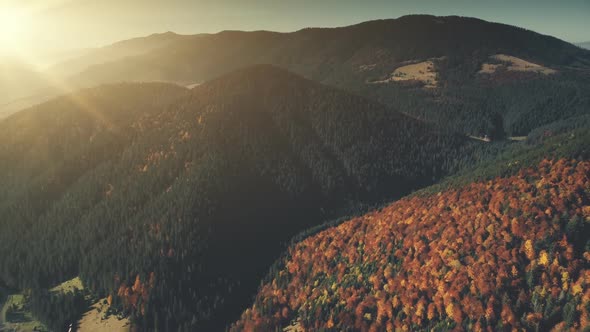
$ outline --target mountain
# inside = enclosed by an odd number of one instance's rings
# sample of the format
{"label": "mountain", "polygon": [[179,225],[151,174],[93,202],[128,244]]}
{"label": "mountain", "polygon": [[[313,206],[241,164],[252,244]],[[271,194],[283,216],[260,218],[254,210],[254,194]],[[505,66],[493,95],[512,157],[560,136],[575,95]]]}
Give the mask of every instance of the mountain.
{"label": "mountain", "polygon": [[170,44],[184,40],[187,36],[178,35],[172,32],[165,32],[167,33],[155,34],[149,36],[131,39],[122,41],[103,47],[86,51],[85,54],[62,61],[49,68],[48,71],[54,75],[65,77],[81,72],[91,66],[119,60],[148,53],[165,47]]}
{"label": "mountain", "polygon": [[0,69],[2,73],[0,77],[0,119],[21,110],[51,99],[57,96],[73,92],[81,87],[69,81],[67,77],[77,74],[91,66],[123,59],[127,57],[136,56],[150,52],[174,42],[182,40],[185,36],[167,32],[118,42],[101,48],[73,50],[60,53],[35,54],[33,58],[37,61],[43,61],[49,63],[56,63],[46,68],[39,67],[16,59],[0,59]]}
{"label": "mountain", "polygon": [[0,62],[0,105],[6,103],[11,100],[28,96],[30,92],[47,84],[44,79],[40,71],[32,66],[16,59],[8,57],[1,57]]}
{"label": "mountain", "polygon": [[395,107],[400,111],[457,131],[480,136],[487,134],[495,137],[527,135],[534,128],[563,118],[565,112],[572,117],[587,113],[590,103],[586,91],[589,86],[590,53],[566,42],[516,27],[471,18],[412,15],[396,19],[372,21],[341,28],[310,28],[290,33],[225,31],[217,34],[189,36],[148,53],[90,67],[72,78],[73,84],[86,86],[123,80],[140,81],[158,80],[183,83],[198,83],[245,66],[256,64],[274,64],[314,80],[348,90]]}
{"label": "mountain", "polygon": [[290,33],[225,31],[219,33],[184,36],[167,33],[118,43],[55,67],[69,70],[72,75],[63,79],[63,86],[75,88],[95,86],[99,84],[126,81],[163,81],[186,85],[198,84],[240,68],[257,64],[273,64],[313,80],[344,89],[396,108],[400,112],[422,119],[447,129],[475,136],[489,136],[499,140],[509,136],[525,136],[536,128],[553,122],[587,115],[590,108],[589,86],[590,52],[555,38],[512,26],[463,17],[440,17],[425,15],[412,15],[394,19],[371,21],[340,28],[309,28]]}
{"label": "mountain", "polygon": [[15,114],[0,123],[0,216],[0,251],[12,253],[0,256],[0,279],[12,288],[47,288],[80,274],[85,286],[102,297],[111,296],[114,306],[131,315],[139,327],[217,330],[236,319],[254,293],[259,281],[290,238],[302,230],[384,199],[393,199],[433,182],[471,159],[469,151],[483,145],[446,132],[361,97],[316,83],[278,68],[264,65],[240,70],[189,90],[175,85],[152,83],[111,85],[83,90]]}
{"label": "mountain", "polygon": [[587,49],[590,49],[590,42],[584,42],[576,44],[580,47]]}
{"label": "mountain", "polygon": [[473,57],[475,52],[484,59],[489,55],[505,53],[551,65],[575,65],[588,64],[590,54],[560,40],[515,27],[470,18],[456,17],[439,17],[423,15],[412,15],[396,19],[372,21],[341,28],[310,28],[291,33],[226,31],[210,35],[199,35],[185,39],[151,53],[92,68],[83,75],[85,79],[107,82],[124,78],[146,80],[184,81],[197,79],[206,80],[237,68],[254,63],[270,63],[287,67],[315,80],[332,83],[345,79],[364,82],[373,75],[389,74],[398,64],[419,59],[425,60],[442,57]]}
{"label": "mountain", "polygon": [[515,329],[553,331],[580,331],[590,325],[590,242],[586,234],[590,233],[590,162],[586,160],[561,158],[542,161],[532,168],[522,168],[515,175],[499,177],[438,192],[404,198],[380,209],[310,236],[293,245],[273,269],[261,287],[254,303],[231,329],[237,331],[262,331],[281,330],[289,326],[298,330],[329,330],[392,331],[471,330],[475,331]]}

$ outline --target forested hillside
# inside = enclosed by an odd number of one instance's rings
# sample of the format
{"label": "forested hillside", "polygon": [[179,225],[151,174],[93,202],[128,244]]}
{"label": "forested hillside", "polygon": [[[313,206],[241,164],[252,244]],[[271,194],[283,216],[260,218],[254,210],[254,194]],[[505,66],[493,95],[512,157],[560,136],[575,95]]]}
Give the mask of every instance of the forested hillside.
{"label": "forested hillside", "polygon": [[[100,87],[81,91],[75,94],[61,97],[18,113],[0,123],[0,163],[2,186],[0,186],[0,199],[2,206],[8,206],[15,201],[27,200],[41,212],[56,199],[83,174],[109,160],[116,160],[132,138],[131,125],[143,116],[148,116],[154,112],[161,112],[162,108],[182,95],[186,95],[188,90],[172,85],[156,83],[144,84],[122,84]],[[14,211],[22,215],[32,212],[27,210]],[[31,222],[36,219],[37,215],[30,215]]]}
{"label": "forested hillside", "polygon": [[244,32],[240,31],[225,31],[215,34],[202,34],[183,39],[147,54],[91,67],[81,75],[81,79],[106,82],[123,79],[181,81],[200,79],[204,81],[244,66],[259,63],[267,63],[283,66],[315,80],[335,84],[341,83],[362,82],[369,78],[390,73],[403,62],[448,57],[453,67],[472,67],[474,73],[479,70],[478,65],[490,55],[504,53],[536,61],[549,66],[590,66],[590,53],[561,40],[516,27],[463,17],[440,17],[425,15],[412,15],[394,19],[371,21],[340,28],[309,28],[290,33],[281,33],[265,31]]}
{"label": "forested hillside", "polygon": [[306,330],[417,331],[489,331],[519,329],[542,331],[579,331],[590,325],[590,242],[587,235],[590,231],[590,163],[585,159],[544,159],[536,167],[522,169],[515,175],[466,185],[460,188],[403,199],[381,209],[351,220],[307,238],[292,246],[261,287],[253,306],[244,312],[241,319],[233,326],[234,330],[271,331],[294,324]]}
{"label": "forested hillside", "polygon": [[0,257],[0,279],[12,288],[46,288],[80,274],[87,288],[101,297],[111,295],[114,306],[129,314],[140,328],[218,329],[237,318],[257,288],[258,282],[292,236],[304,229],[368,204],[393,199],[432,182],[470,163],[479,145],[399,113],[390,108],[302,78],[272,66],[254,66],[217,79],[191,90],[158,83],[112,85],[84,90],[20,112],[0,123],[0,216],[0,251],[11,253]]}
{"label": "forested hillside", "polygon": [[[77,88],[124,81],[165,81],[185,85],[198,84],[241,68],[257,64],[273,64],[313,80],[354,92],[394,107],[399,111],[455,131],[478,136],[488,135],[495,138],[526,135],[535,128],[558,120],[585,115],[590,106],[588,72],[590,65],[590,52],[555,38],[516,27],[465,17],[440,17],[425,15],[412,15],[394,19],[371,21],[340,28],[309,28],[289,33],[262,31],[225,31],[218,33],[187,36],[165,33],[120,42],[94,51],[56,66],[39,78],[45,84],[54,84],[53,80],[68,88]],[[497,58],[499,54],[529,65],[516,70]],[[15,107],[0,106],[0,112],[14,112]],[[21,101],[21,106],[38,102],[38,98]],[[44,95],[59,93],[59,89],[45,89]],[[527,70],[537,65],[542,71]],[[32,82],[31,87],[37,87],[40,82]],[[485,71],[486,66],[497,70]],[[414,71],[407,72],[412,65]]]}
{"label": "forested hillside", "polygon": [[[424,15],[414,15],[388,20],[371,21],[347,27],[326,29],[310,28],[291,33],[226,31],[217,34],[189,36],[150,53],[90,67],[71,81],[81,85],[127,80],[160,80],[178,82],[202,82],[242,67],[259,63],[273,64],[290,70],[311,79],[359,93],[370,98],[395,107],[400,111],[450,129],[472,135],[488,135],[498,139],[508,136],[522,136],[539,126],[570,117],[586,114],[590,108],[588,71],[590,67],[590,52],[555,38],[516,27],[463,17],[439,17]],[[481,72],[484,65],[502,65],[501,61],[489,58],[498,54],[505,54],[532,65],[545,66],[550,74],[502,69],[490,74]],[[416,75],[393,74],[409,65],[419,65],[431,62],[430,68],[421,68]],[[437,83],[429,86],[418,77],[426,72],[433,76]]]}

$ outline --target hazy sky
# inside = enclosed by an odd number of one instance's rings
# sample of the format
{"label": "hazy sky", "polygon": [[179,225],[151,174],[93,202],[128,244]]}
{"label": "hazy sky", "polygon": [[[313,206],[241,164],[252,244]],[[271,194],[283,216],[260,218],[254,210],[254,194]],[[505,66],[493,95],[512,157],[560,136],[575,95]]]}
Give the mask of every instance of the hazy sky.
{"label": "hazy sky", "polygon": [[377,0],[131,0],[0,0],[0,19],[19,14],[18,22],[4,23],[4,30],[10,30],[15,37],[5,36],[5,40],[12,39],[14,44],[18,34],[18,44],[24,48],[46,48],[61,49],[91,47],[108,44],[115,41],[157,32],[172,31],[185,34],[204,32],[215,32],[226,29],[291,31],[310,26],[341,26],[379,18],[393,18],[412,13],[471,16],[516,25],[574,42],[590,40],[590,0]]}

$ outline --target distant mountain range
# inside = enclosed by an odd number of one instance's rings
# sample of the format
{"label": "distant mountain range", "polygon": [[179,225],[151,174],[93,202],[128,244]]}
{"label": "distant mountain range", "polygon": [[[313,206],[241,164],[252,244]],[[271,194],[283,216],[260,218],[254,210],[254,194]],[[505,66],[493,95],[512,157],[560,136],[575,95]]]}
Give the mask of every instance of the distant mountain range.
{"label": "distant mountain range", "polygon": [[57,63],[45,69],[38,68],[36,65],[27,63],[28,59],[0,59],[0,67],[2,71],[0,78],[0,118],[30,106],[40,103],[58,95],[72,92],[81,87],[68,82],[68,77],[79,73],[94,65],[115,61],[126,57],[144,54],[164,46],[173,41],[177,40],[182,37],[172,33],[163,33],[119,42],[102,48],[75,50],[58,54],[41,54],[31,57],[34,61],[42,61],[36,57],[49,57],[45,61],[54,61],[60,59]]}
{"label": "distant mountain range", "polygon": [[515,27],[468,18],[456,17],[440,17],[417,15],[388,20],[373,21],[342,28],[310,28],[291,33],[226,31],[215,34],[180,36],[170,33],[127,42],[134,45],[139,42],[152,45],[166,42],[166,47],[154,48],[153,52],[92,67],[80,74],[79,80],[95,83],[122,80],[159,80],[181,82],[205,81],[243,66],[261,63],[268,63],[284,67],[310,78],[327,83],[336,83],[343,80],[362,82],[389,73],[402,62],[445,57],[459,58],[466,57],[484,60],[490,55],[505,53],[550,66],[569,65],[590,65],[590,55],[561,40]]}
{"label": "distant mountain range", "polygon": [[[57,94],[99,84],[126,81],[164,81],[184,85],[194,85],[243,67],[256,64],[273,64],[317,81],[342,88],[394,107],[402,112],[466,134],[500,136],[506,133],[510,135],[525,135],[539,123],[547,124],[559,117],[560,107],[567,101],[559,99],[566,95],[579,95],[572,112],[577,115],[590,104],[582,91],[575,91],[585,79],[579,74],[590,69],[590,53],[558,39],[511,26],[462,17],[442,17],[415,15],[397,19],[373,21],[342,28],[310,28],[291,33],[226,31],[215,34],[183,36],[172,33],[159,34],[114,44],[54,67],[48,76],[64,82],[57,88],[51,87],[17,105],[37,103]],[[13,107],[3,110],[5,114],[14,111]]]}
{"label": "distant mountain range", "polygon": [[116,61],[128,57],[137,56],[149,53],[158,49],[162,49],[173,43],[188,39],[190,36],[182,36],[168,31],[167,33],[155,34],[149,36],[122,41],[100,48],[93,49],[78,57],[74,57],[70,59],[56,64],[49,68],[49,72],[53,75],[58,75],[62,77],[66,77],[81,72],[94,65]]}

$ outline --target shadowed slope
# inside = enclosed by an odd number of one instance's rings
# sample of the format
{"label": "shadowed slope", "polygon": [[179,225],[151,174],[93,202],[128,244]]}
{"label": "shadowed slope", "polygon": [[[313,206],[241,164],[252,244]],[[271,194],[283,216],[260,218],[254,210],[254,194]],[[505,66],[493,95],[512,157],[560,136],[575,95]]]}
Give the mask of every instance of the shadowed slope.
{"label": "shadowed slope", "polygon": [[11,189],[2,190],[0,249],[14,254],[0,257],[0,277],[14,287],[47,287],[79,274],[86,285],[101,296],[113,295],[117,307],[134,316],[138,326],[217,329],[236,318],[254,292],[261,277],[289,239],[299,231],[364,204],[394,198],[429,183],[447,173],[466,143],[465,139],[433,130],[430,126],[369,100],[315,83],[273,66],[255,66],[221,77],[189,91],[180,87],[153,84],[141,85],[130,84],[91,89],[38,106],[1,122],[0,174]]}

